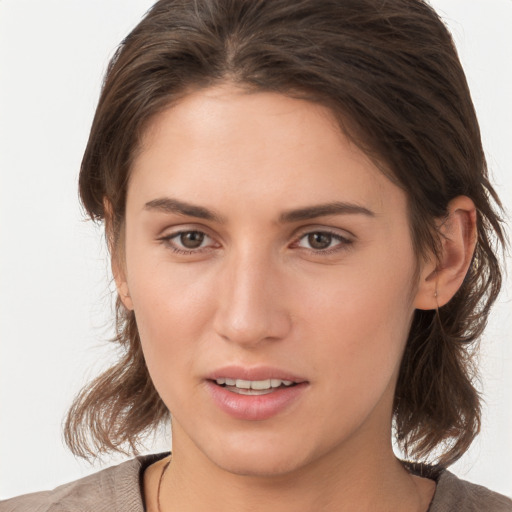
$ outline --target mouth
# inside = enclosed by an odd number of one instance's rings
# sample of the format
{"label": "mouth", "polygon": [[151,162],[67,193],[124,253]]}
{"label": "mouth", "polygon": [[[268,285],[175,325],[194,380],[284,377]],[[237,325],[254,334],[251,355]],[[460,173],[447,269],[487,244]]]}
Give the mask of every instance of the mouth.
{"label": "mouth", "polygon": [[219,369],[206,377],[206,389],[214,404],[223,412],[238,420],[257,421],[266,420],[279,415],[289,409],[307,395],[307,391],[310,386],[310,381],[276,367],[252,367],[230,366]]}
{"label": "mouth", "polygon": [[236,379],[224,377],[211,380],[218,386],[224,388],[230,392],[242,395],[257,396],[269,394],[277,391],[281,389],[289,388],[298,384],[295,381],[272,378],[263,380],[252,380]]}

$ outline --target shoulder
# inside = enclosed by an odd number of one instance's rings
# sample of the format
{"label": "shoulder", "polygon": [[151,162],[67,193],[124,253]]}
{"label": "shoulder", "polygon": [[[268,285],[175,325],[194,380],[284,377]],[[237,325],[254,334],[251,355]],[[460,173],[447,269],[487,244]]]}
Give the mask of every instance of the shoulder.
{"label": "shoulder", "polygon": [[59,486],[53,490],[33,493],[6,500],[0,502],[0,512],[123,512],[129,510],[135,512],[140,512],[144,511],[141,489],[141,478],[143,469],[165,455],[142,456],[103,470],[81,479]]}
{"label": "shoulder", "polygon": [[483,511],[490,512],[512,512],[512,500],[500,494],[493,492],[485,487],[468,482],[460,479],[445,469],[438,478],[436,491],[429,512],[479,512]]}

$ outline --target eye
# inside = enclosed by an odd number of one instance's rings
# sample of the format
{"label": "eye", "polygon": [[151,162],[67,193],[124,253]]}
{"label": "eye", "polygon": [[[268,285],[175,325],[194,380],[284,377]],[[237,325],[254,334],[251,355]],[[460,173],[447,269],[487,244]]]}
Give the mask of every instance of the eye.
{"label": "eye", "polygon": [[304,234],[300,237],[296,245],[299,247],[318,252],[332,252],[342,248],[352,243],[352,241],[345,237],[339,234],[326,231],[315,231]]}
{"label": "eye", "polygon": [[183,254],[190,254],[214,246],[214,242],[212,238],[202,231],[194,230],[188,230],[170,234],[160,239],[174,251]]}
{"label": "eye", "polygon": [[177,234],[173,239],[187,249],[196,249],[202,246],[203,243],[207,237],[204,233],[197,231],[188,231]]}

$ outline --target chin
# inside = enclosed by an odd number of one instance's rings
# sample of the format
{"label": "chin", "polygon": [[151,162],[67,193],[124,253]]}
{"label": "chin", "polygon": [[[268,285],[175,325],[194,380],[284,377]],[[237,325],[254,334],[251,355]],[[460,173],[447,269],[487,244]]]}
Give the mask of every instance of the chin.
{"label": "chin", "polygon": [[224,460],[213,461],[223,470],[236,475],[249,477],[268,478],[273,478],[286,475],[295,472],[303,466],[304,461],[300,461],[293,457],[276,457],[275,455],[261,454],[260,452],[259,456],[248,457],[244,456],[237,457],[232,455]]}
{"label": "chin", "polygon": [[298,470],[308,463],[306,453],[301,446],[286,443],[282,441],[269,443],[253,442],[252,444],[234,443],[227,443],[217,449],[211,447],[206,454],[213,463],[221,469],[230,473],[242,476],[259,477],[273,477],[284,476]]}

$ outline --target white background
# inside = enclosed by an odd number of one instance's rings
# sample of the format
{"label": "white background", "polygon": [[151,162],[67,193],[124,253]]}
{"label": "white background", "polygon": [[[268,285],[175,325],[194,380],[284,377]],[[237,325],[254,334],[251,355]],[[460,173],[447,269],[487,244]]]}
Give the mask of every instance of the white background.
{"label": "white background", "polygon": [[[52,487],[99,469],[74,459],[64,447],[61,438],[61,422],[73,396],[85,382],[108,364],[111,306],[108,263],[100,229],[85,221],[77,200],[77,175],[104,72],[115,47],[151,5],[152,0],[0,0],[0,498]],[[487,155],[497,188],[510,212],[512,205],[512,0],[435,0],[432,5],[439,10],[453,31],[470,84],[480,120]],[[452,470],[463,477],[512,496],[512,333],[511,280],[493,314],[482,348],[483,387],[486,404],[483,433],[468,454]],[[150,449],[165,449],[163,443]]]}

